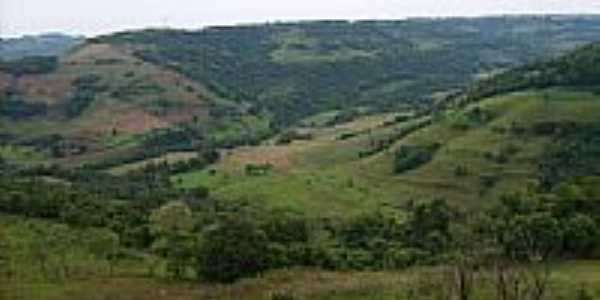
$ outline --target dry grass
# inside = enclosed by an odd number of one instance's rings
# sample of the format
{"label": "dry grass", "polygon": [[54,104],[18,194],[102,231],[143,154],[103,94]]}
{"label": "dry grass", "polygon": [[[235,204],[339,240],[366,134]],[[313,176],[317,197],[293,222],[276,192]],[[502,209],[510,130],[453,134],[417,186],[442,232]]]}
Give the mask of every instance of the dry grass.
{"label": "dry grass", "polygon": [[260,278],[242,280],[232,285],[228,285],[188,282],[171,282],[167,280],[161,280],[145,278],[126,278],[79,280],[72,280],[67,283],[45,284],[20,284],[16,283],[9,289],[10,299],[19,300],[122,300],[190,300],[194,299],[235,300],[239,299],[256,300],[269,300],[273,294],[283,292],[293,296],[297,299],[330,299],[366,297],[383,294],[384,291],[396,291],[407,283],[406,274],[386,272],[351,272],[345,273],[298,269],[271,272]]}
{"label": "dry grass", "polygon": [[[312,269],[294,269],[269,272],[258,278],[245,279],[229,285],[202,283],[193,281],[187,282],[174,282],[164,279],[153,279],[142,277],[126,277],[107,279],[75,279],[65,283],[21,284],[13,282],[10,286],[0,284],[0,297],[3,290],[6,299],[17,300],[191,300],[203,299],[220,300],[270,300],[273,294],[291,295],[295,300],[406,300],[411,291],[431,296],[451,293],[453,284],[451,272],[443,267],[420,267],[397,272],[334,272]],[[584,285],[594,298],[600,295],[599,266],[598,261],[572,261],[558,264],[553,269],[548,290],[547,299],[572,299],[579,287]],[[488,273],[480,273],[477,282],[477,289],[473,291],[472,300],[494,300],[493,283]]]}
{"label": "dry grass", "polygon": [[309,158],[326,156],[328,152],[331,153],[338,149],[351,148],[357,141],[342,140],[338,140],[339,135],[346,132],[360,132],[368,130],[374,130],[384,122],[392,118],[393,114],[382,114],[363,117],[356,120],[333,127],[323,128],[317,128],[301,129],[312,134],[314,139],[308,140],[295,141],[286,145],[274,145],[274,141],[269,141],[263,145],[251,147],[241,147],[234,150],[226,152],[222,160],[216,167],[227,172],[239,173],[249,164],[271,164],[276,170],[286,172],[301,168],[312,167],[322,167],[322,161],[315,161]]}

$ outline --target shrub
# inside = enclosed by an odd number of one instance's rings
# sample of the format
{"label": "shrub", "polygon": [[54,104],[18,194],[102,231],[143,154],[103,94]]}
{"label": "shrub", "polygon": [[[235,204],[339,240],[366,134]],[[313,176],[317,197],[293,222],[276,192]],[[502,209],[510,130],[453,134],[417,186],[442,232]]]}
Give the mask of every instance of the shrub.
{"label": "shrub", "polygon": [[295,300],[299,299],[290,291],[286,290],[279,290],[281,291],[276,291],[271,294],[270,299],[273,300]]}
{"label": "shrub", "polygon": [[454,171],[454,175],[457,177],[464,177],[469,175],[469,170],[464,166],[456,166]]}
{"label": "shrub", "polygon": [[267,163],[268,164],[263,164],[259,165],[251,164],[246,165],[245,170],[246,175],[249,176],[261,176],[265,175],[272,169],[272,165]]}
{"label": "shrub", "polygon": [[415,169],[431,161],[435,153],[441,145],[438,144],[434,144],[427,146],[403,146],[396,152],[395,157],[395,173],[401,173]]}
{"label": "shrub", "polygon": [[203,233],[199,249],[197,252],[197,272],[199,276],[209,281],[226,282],[232,282],[243,277],[253,276],[267,269],[269,256],[268,247],[268,240],[266,234],[260,228],[254,219],[248,216],[234,215],[226,215],[216,224],[210,227]]}
{"label": "shrub", "polygon": [[495,186],[499,179],[499,176],[494,174],[482,174],[484,175],[480,175],[480,181],[482,186],[487,189],[492,188]]}
{"label": "shrub", "polygon": [[42,74],[51,73],[55,71],[58,66],[58,61],[57,57],[35,56],[30,56],[18,60],[10,61],[4,61],[0,60],[0,71],[12,74],[12,75],[19,76],[27,74]]}

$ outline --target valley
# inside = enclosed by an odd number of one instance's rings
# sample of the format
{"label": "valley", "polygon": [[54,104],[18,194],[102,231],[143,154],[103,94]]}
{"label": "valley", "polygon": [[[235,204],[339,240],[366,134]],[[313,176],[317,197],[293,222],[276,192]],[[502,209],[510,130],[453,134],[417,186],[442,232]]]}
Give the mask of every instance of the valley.
{"label": "valley", "polygon": [[39,40],[39,45],[22,55],[14,54],[35,37],[0,41],[0,159],[0,299],[31,300],[161,299],[340,300],[423,300],[442,299],[483,300],[590,300],[600,296],[600,44],[600,16],[544,16],[414,19],[399,21],[324,21],[208,27],[200,30],[152,29],[119,32],[85,39]]}

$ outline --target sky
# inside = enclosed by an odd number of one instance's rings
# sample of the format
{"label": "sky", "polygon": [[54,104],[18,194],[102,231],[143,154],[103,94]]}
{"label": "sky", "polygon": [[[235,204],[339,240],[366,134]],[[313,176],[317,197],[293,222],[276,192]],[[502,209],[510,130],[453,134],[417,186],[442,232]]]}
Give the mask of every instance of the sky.
{"label": "sky", "polygon": [[323,19],[403,19],[409,17],[471,16],[517,14],[600,14],[600,0],[297,0],[127,0],[0,0],[0,37],[12,37],[30,34],[53,32],[92,36],[116,31],[154,27],[165,27],[195,29],[210,25],[221,25]]}

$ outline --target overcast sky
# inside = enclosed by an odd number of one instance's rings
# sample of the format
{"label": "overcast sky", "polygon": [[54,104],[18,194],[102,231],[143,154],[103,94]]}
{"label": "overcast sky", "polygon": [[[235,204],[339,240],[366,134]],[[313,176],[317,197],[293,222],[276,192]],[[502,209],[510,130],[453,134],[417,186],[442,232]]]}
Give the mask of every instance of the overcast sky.
{"label": "overcast sky", "polygon": [[97,0],[0,0],[0,36],[6,37],[51,32],[92,35],[127,29],[166,26],[180,28],[198,28],[208,25],[264,22],[269,21],[323,19],[400,19],[413,16],[470,16],[508,14],[576,13],[595,14],[600,13],[600,0],[297,0]]}

